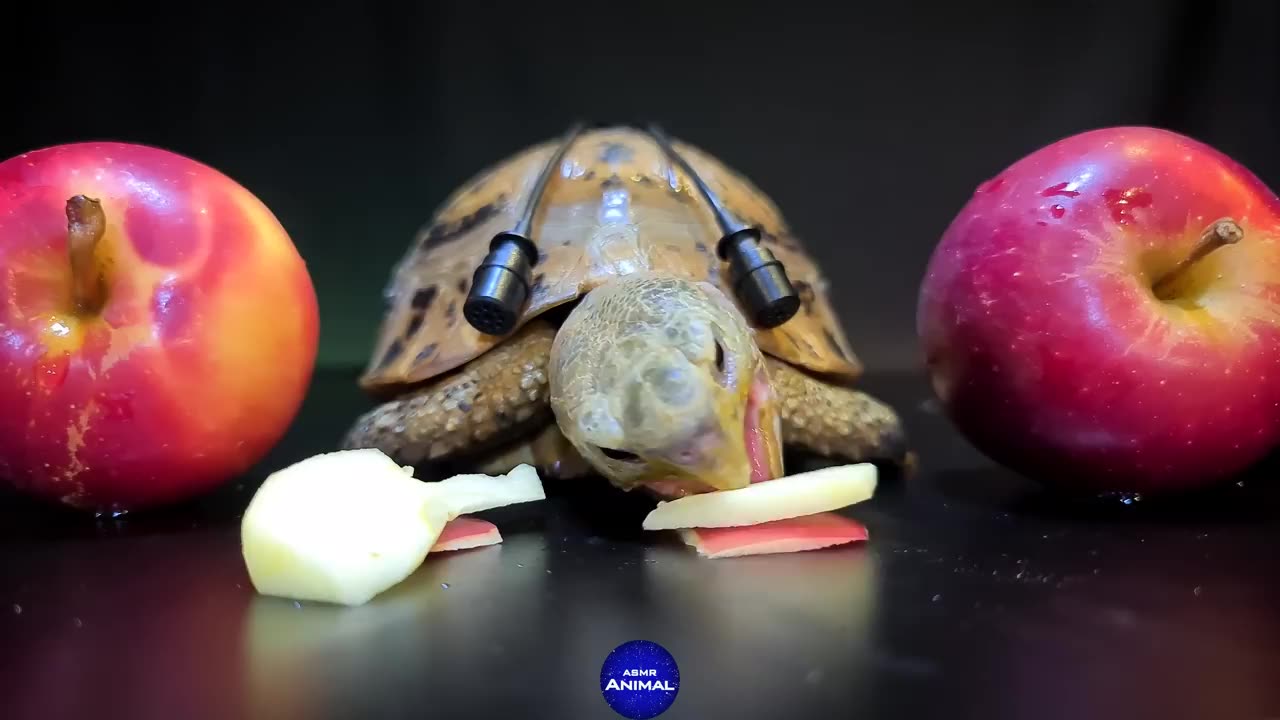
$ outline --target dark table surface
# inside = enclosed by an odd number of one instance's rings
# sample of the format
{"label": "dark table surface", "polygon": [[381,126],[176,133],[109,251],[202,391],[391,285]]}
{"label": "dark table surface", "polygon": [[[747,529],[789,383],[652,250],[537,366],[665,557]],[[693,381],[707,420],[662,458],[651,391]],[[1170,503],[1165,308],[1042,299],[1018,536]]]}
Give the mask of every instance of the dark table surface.
{"label": "dark table surface", "polygon": [[908,718],[1280,718],[1280,584],[1276,578],[1280,492],[1267,487],[1274,461],[1220,491],[1174,502],[1062,502],[978,456],[929,406],[927,385],[916,375],[870,377],[867,386],[903,411],[922,463],[910,479],[885,478],[875,499],[846,511],[869,525],[867,544],[800,554],[723,560],[703,560],[669,538],[637,531],[649,503],[612,492],[601,482],[549,488],[549,501],[488,513],[506,537],[500,546],[430,558],[410,579],[361,608],[343,609],[254,596],[238,551],[238,516],[265,471],[330,448],[351,418],[366,405],[349,372],[318,373],[313,392],[289,435],[252,475],[201,501],[144,517],[84,519],[0,495],[0,718],[257,718],[492,717],[611,718],[599,688],[601,664],[612,648],[631,639],[653,639],[671,651],[680,669],[679,695],[663,718],[804,717]]}

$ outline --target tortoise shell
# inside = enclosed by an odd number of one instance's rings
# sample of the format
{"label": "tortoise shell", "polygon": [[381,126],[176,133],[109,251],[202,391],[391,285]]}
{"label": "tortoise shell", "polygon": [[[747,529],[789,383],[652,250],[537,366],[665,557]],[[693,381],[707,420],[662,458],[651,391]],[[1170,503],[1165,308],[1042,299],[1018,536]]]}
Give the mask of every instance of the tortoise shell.
{"label": "tortoise shell", "polygon": [[[737,302],[728,284],[728,266],[714,254],[720,233],[712,211],[690,180],[668,162],[659,145],[639,129],[608,128],[584,131],[573,144],[548,183],[530,232],[539,250],[528,301],[516,329],[549,310],[570,303],[616,276],[648,269],[715,283]],[[391,393],[448,372],[477,357],[505,339],[479,333],[464,320],[462,309],[475,269],[484,258],[495,234],[513,228],[541,171],[561,144],[555,140],[528,147],[477,175],[454,192],[419,233],[404,258],[395,267],[385,293],[389,308],[382,323],[371,359],[359,381],[365,391]],[[760,228],[764,243],[784,265],[803,303],[799,312],[781,327],[754,331],[762,352],[836,381],[853,382],[863,371],[828,300],[826,279],[789,228],[771,200],[743,176],[696,148],[672,139],[672,144],[738,221]]]}

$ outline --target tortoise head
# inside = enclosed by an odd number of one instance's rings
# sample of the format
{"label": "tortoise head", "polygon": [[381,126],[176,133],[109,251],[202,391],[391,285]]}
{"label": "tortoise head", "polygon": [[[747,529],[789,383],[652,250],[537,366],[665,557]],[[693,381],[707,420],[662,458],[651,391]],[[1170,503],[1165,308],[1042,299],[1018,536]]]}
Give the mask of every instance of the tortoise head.
{"label": "tortoise head", "polygon": [[619,277],[589,293],[568,316],[552,347],[550,367],[551,404],[562,431],[583,457],[616,486],[628,490],[642,486],[664,497],[743,487],[749,483],[778,477],[783,471],[778,413],[763,357],[741,312],[719,289],[708,283],[648,273]]}

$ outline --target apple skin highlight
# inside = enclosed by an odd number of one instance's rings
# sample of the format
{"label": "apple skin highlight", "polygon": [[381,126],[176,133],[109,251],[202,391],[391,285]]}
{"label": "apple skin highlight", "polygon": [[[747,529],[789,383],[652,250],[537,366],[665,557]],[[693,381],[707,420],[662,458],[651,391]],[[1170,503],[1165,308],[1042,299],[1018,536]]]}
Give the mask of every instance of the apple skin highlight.
{"label": "apple skin highlight", "polygon": [[[1120,127],[1087,132],[1061,140],[1024,157],[980,187],[945,232],[931,257],[919,296],[917,329],[934,389],[951,420],[981,452],[1024,475],[1067,489],[1093,493],[1120,491],[1152,493],[1188,490],[1215,484],[1259,461],[1280,438],[1280,199],[1241,164],[1198,141],[1156,128]],[[1170,298],[1157,298],[1151,287],[1194,250],[1205,228],[1221,218],[1235,219],[1244,237],[1205,256],[1180,277]]]}
{"label": "apple skin highlight", "polygon": [[[304,262],[279,221],[252,193],[221,173],[189,158],[146,146],[107,142],[64,145],[20,155],[0,164],[0,438],[0,476],[20,490],[78,508],[103,512],[139,509],[194,497],[247,470],[278,442],[299,409],[314,370],[319,330],[317,299]],[[67,201],[80,194],[100,201],[107,227],[93,254],[104,292],[101,309],[77,307],[68,256]]]}

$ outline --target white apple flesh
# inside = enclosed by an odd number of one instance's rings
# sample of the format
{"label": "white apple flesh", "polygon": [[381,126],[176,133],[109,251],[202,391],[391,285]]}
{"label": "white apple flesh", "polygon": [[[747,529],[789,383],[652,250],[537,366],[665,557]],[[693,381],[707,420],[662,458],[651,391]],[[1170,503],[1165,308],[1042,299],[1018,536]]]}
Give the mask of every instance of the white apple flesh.
{"label": "white apple flesh", "polygon": [[363,604],[410,576],[422,563],[449,521],[467,513],[546,498],[534,468],[521,465],[506,476],[466,475],[435,483],[421,482],[377,449],[358,449],[328,453],[308,458],[271,474],[255,494],[242,519],[242,552],[254,588],[263,595],[354,606]]}
{"label": "white apple flesh", "polygon": [[660,504],[646,516],[642,526],[647,530],[665,530],[694,528],[742,527],[837,510],[872,498],[877,482],[877,468],[871,463],[858,463],[825,468],[753,484],[739,489],[711,492],[687,496]]}

